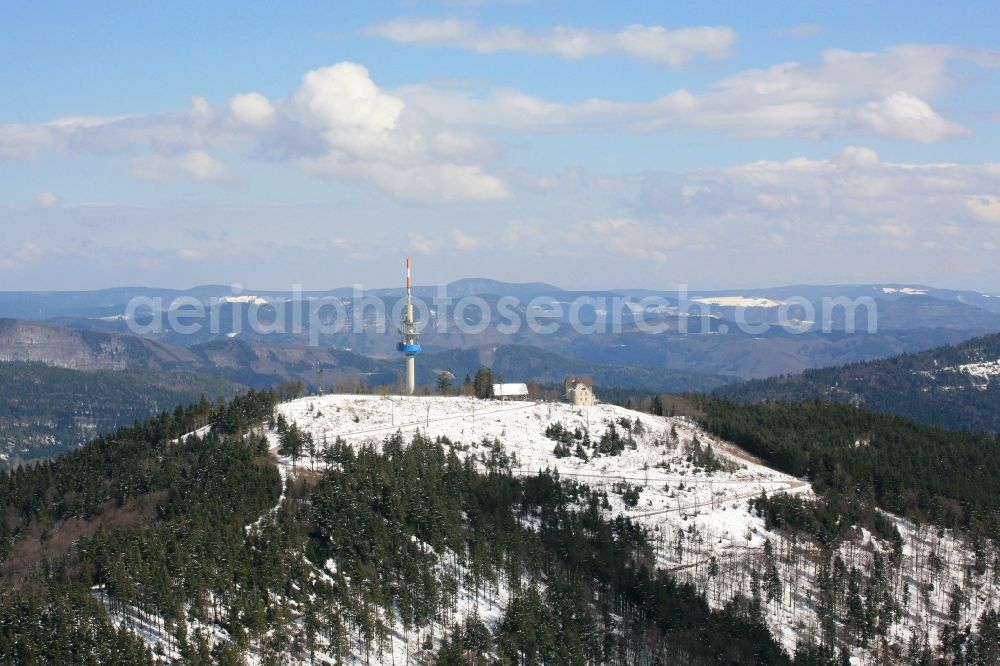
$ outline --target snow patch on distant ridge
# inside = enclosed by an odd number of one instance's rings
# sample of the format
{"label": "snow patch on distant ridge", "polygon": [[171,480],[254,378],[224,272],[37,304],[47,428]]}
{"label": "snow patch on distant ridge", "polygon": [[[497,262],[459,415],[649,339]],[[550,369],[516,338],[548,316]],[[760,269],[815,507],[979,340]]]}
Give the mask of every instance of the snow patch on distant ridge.
{"label": "snow patch on distant ridge", "polygon": [[724,307],[748,307],[771,308],[783,305],[786,302],[769,299],[762,297],[756,298],[748,297],[742,296],[724,296],[699,298],[693,299],[695,302]]}

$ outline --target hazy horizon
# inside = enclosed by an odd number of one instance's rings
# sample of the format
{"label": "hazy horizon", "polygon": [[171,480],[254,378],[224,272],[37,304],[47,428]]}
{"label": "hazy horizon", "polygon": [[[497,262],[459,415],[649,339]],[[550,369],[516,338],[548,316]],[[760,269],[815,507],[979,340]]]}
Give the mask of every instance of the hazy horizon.
{"label": "hazy horizon", "polygon": [[[580,291],[609,292],[633,290],[643,290],[663,292],[711,293],[739,295],[743,293],[799,288],[809,289],[875,287],[906,287],[918,289],[973,292],[993,298],[1000,298],[1000,294],[994,294],[974,287],[952,286],[893,281],[840,283],[809,283],[705,287],[685,283],[667,285],[659,288],[622,284],[612,286],[602,285],[575,288],[563,285],[555,281],[526,279],[522,281],[502,280],[484,276],[471,276],[433,283],[414,280],[413,288],[417,290],[442,287],[466,281],[482,280],[516,286],[532,284],[544,284],[566,292]],[[235,294],[250,295],[256,293],[324,292],[358,287],[364,290],[404,290],[404,284],[337,284],[328,286],[308,287],[301,285],[289,285],[283,288],[234,282],[230,283],[202,283],[185,286],[177,286],[153,284],[120,284],[90,289],[79,288],[31,289],[0,289],[0,293],[85,293],[129,289],[165,290],[183,292],[208,288],[230,289]]]}

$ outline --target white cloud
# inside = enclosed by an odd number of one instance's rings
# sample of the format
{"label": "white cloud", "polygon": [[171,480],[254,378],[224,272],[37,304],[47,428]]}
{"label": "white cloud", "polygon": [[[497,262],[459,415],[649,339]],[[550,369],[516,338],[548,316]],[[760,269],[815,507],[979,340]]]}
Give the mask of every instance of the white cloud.
{"label": "white cloud", "polygon": [[252,156],[293,164],[314,175],[346,181],[370,183],[402,203],[430,204],[507,198],[510,193],[502,179],[486,172],[481,162],[498,154],[496,143],[475,133],[453,128],[419,108],[409,108],[401,99],[379,88],[361,64],[345,62],[309,71],[287,100],[270,100],[256,91],[231,97],[220,114],[201,96],[192,97],[191,107],[184,112],[135,117],[67,117],[42,125],[0,125],[0,156],[33,157],[45,151],[130,155],[133,177],[157,181],[179,176],[201,182],[222,183],[235,181],[228,167],[210,154],[209,148],[238,141],[249,146]]}
{"label": "white cloud", "polygon": [[509,197],[509,190],[500,178],[484,172],[481,166],[469,161],[489,151],[485,143],[476,136],[451,129],[415,109],[408,109],[403,101],[383,91],[372,81],[366,68],[354,63],[345,62],[307,73],[292,97],[292,104],[304,124],[318,132],[324,145],[323,154],[298,157],[296,163],[309,173],[344,180],[358,180],[371,183],[400,202],[422,204],[449,203],[470,200],[495,200]]}
{"label": "white cloud", "polygon": [[566,234],[566,239],[570,244],[602,253],[606,253],[643,261],[650,261],[659,266],[665,264],[669,252],[673,251],[681,245],[681,240],[668,225],[643,222],[627,217],[609,217],[592,220]]}
{"label": "white cloud", "polygon": [[46,191],[38,194],[35,198],[35,202],[38,207],[45,208],[54,208],[59,206],[61,202],[59,197],[53,193],[48,191]]}
{"label": "white cloud", "polygon": [[990,239],[991,229],[974,223],[978,220],[1000,222],[1000,197],[980,193],[1000,190],[1000,174],[995,165],[919,164],[883,163],[875,152],[865,147],[849,147],[827,159],[796,158],[781,162],[763,161],[728,167],[710,168],[679,174],[645,174],[639,182],[639,194],[630,213],[634,218],[661,221],[683,231],[684,245],[706,243],[722,250],[774,248],[773,238],[780,237],[793,247],[821,247],[834,243],[843,248],[875,237],[902,248],[912,242],[935,241],[952,245],[958,238],[968,242],[970,238]]}
{"label": "white cloud", "polygon": [[823,27],[817,23],[800,23],[789,27],[775,30],[771,34],[782,37],[805,38],[816,36],[823,32]]}
{"label": "white cloud", "polygon": [[302,113],[308,123],[329,131],[348,130],[371,132],[382,132],[395,127],[404,106],[402,101],[382,92],[371,79],[367,69],[362,65],[350,62],[342,62],[335,65],[310,71],[305,76],[301,84],[292,96],[292,100],[297,110]]}
{"label": "white cloud", "polygon": [[605,218],[607,219],[596,220],[588,223],[591,230],[601,235],[607,235],[617,233],[633,224],[633,221],[623,218]]}
{"label": "white cloud", "polygon": [[5,270],[18,270],[35,262],[46,253],[40,246],[33,242],[29,241],[24,241],[12,253],[5,257],[0,257],[0,269]]}
{"label": "white cloud", "polygon": [[214,117],[214,112],[208,101],[203,96],[195,95],[191,101],[191,108],[189,112],[189,117],[196,122],[204,122],[211,121]]}
{"label": "white cloud", "polygon": [[452,19],[397,19],[369,27],[366,32],[395,42],[418,45],[440,45],[471,49],[481,53],[508,51],[547,54],[572,59],[609,54],[620,54],[673,67],[679,67],[699,57],[721,58],[728,54],[736,40],[736,32],[726,26],[702,26],[670,30],[658,25],[631,25],[615,33],[589,29],[560,26],[537,33],[531,33],[517,27],[482,28],[472,21]]}
{"label": "white cloud", "polygon": [[[429,205],[467,201],[498,201],[512,197],[506,174],[494,167],[510,132],[707,132],[741,136],[826,138],[832,135],[870,135],[904,141],[933,142],[967,134],[968,130],[938,114],[927,100],[945,92],[959,80],[953,60],[1000,67],[1000,53],[911,44],[875,52],[826,51],[818,64],[787,63],[740,72],[697,91],[680,88],[640,102],[592,98],[569,104],[507,89],[492,90],[486,97],[458,89],[419,85],[390,90],[380,87],[362,64],[343,62],[309,71],[289,95],[271,100],[255,91],[235,96],[215,107],[200,96],[193,97],[189,107],[176,112],[136,116],[71,116],[42,124],[0,125],[0,157],[27,159],[49,153],[121,155],[130,160],[134,177],[153,180],[181,177],[206,183],[233,182],[233,174],[214,155],[244,150],[247,157],[291,165],[318,177],[369,184],[403,204]],[[616,34],[566,29],[558,33],[561,53],[622,52],[664,58],[665,32],[675,45],[685,43],[679,32],[635,25]],[[455,39],[470,32],[470,24],[459,23],[397,24],[395,28],[413,28],[416,40]],[[974,195],[996,190],[968,190],[954,171],[920,171],[925,187]],[[755,208],[796,209],[804,199],[761,190],[747,199]],[[877,156],[863,151],[831,158],[830,165],[840,161],[877,166]],[[545,186],[556,193],[561,185],[544,176],[533,182],[518,180],[521,192]],[[856,179],[854,192],[877,193],[884,179]],[[694,203],[703,184],[690,182],[687,192]],[[553,32],[520,36],[530,40],[555,37]],[[472,24],[472,34],[479,37],[486,32]],[[803,168],[830,168],[812,163]]]}
{"label": "white cloud", "polygon": [[851,166],[859,168],[874,167],[879,165],[880,161],[877,153],[873,150],[869,148],[860,146],[847,146],[832,158],[839,165]]}
{"label": "white cloud", "polygon": [[73,116],[60,118],[49,122],[46,126],[63,129],[89,129],[103,127],[129,118],[129,116],[121,115],[114,116]]}
{"label": "white cloud", "polygon": [[458,228],[452,230],[453,242],[458,249],[465,250],[471,250],[478,249],[483,246],[483,241],[480,239],[472,236]]}
{"label": "white cloud", "polygon": [[426,109],[433,116],[459,126],[501,130],[548,131],[628,130],[642,132],[720,131],[731,135],[766,138],[793,136],[820,140],[834,134],[864,134],[899,140],[933,142],[968,134],[970,130],[939,116],[925,99],[941,94],[959,81],[951,63],[960,59],[986,66],[1000,66],[1000,53],[967,50],[944,46],[908,45],[877,52],[826,51],[818,65],[787,62],[764,69],[746,70],[720,80],[700,93],[681,88],[647,101],[624,102],[595,98],[573,103],[555,102],[513,90],[498,88],[485,97],[454,89],[438,89],[425,85],[405,86],[397,92],[408,104]]}
{"label": "white cloud", "polygon": [[270,101],[262,94],[254,92],[233,96],[229,101],[228,106],[230,114],[239,123],[253,127],[267,127],[276,121],[277,114]]}
{"label": "white cloud", "polygon": [[856,111],[861,123],[871,129],[873,134],[879,136],[928,143],[936,142],[955,136],[963,136],[971,134],[969,130],[957,124],[946,121],[933,110],[925,101],[903,92],[896,92],[880,101],[867,103]]}
{"label": "white cloud", "polygon": [[479,166],[447,163],[399,166],[386,162],[363,162],[344,160],[334,155],[318,159],[303,159],[298,163],[306,172],[335,179],[369,182],[399,201],[409,203],[427,205],[465,201],[485,201],[507,199],[510,195],[509,190],[501,179],[483,172]]}
{"label": "white cloud", "polygon": [[545,237],[540,227],[536,224],[519,220],[515,220],[509,224],[505,231],[500,236],[501,241],[508,247],[520,250],[529,249],[536,249],[545,241]]}
{"label": "white cloud", "polygon": [[132,172],[135,177],[145,180],[159,181],[178,176],[182,176],[192,180],[216,183],[225,183],[234,181],[233,173],[221,162],[204,151],[191,151],[175,157],[170,157],[154,154],[142,156],[134,159],[132,165]]}
{"label": "white cloud", "polygon": [[44,254],[42,248],[33,242],[28,241],[23,243],[15,254],[17,260],[25,264],[34,262]]}
{"label": "white cloud", "polygon": [[421,254],[430,254],[433,250],[433,245],[424,235],[417,233],[410,233],[407,238],[410,249]]}
{"label": "white cloud", "polygon": [[204,251],[198,248],[187,247],[183,247],[177,250],[178,257],[183,260],[192,262],[203,261],[209,258],[209,255]]}
{"label": "white cloud", "polygon": [[976,195],[966,197],[965,204],[966,208],[977,218],[991,223],[1000,224],[1000,196],[994,195]]}
{"label": "white cloud", "polygon": [[907,223],[896,220],[887,220],[871,227],[871,231],[874,235],[884,237],[890,240],[898,247],[906,247],[906,241],[913,236],[913,228]]}
{"label": "white cloud", "polygon": [[40,153],[57,147],[57,141],[51,129],[42,125],[12,124],[8,125],[0,125],[0,157],[18,159],[34,158]]}

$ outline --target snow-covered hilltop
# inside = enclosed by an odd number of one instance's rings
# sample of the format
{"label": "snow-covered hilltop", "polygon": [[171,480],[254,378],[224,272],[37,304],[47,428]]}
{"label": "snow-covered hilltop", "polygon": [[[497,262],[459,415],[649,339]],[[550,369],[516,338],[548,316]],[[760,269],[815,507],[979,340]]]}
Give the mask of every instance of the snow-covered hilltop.
{"label": "snow-covered hilltop", "polygon": [[[494,440],[516,455],[516,472],[531,475],[547,468],[607,491],[610,501],[609,515],[624,515],[649,528],[657,546],[658,565],[681,579],[695,582],[713,606],[721,607],[737,593],[751,597],[771,570],[782,583],[771,588],[764,609],[770,629],[789,651],[818,638],[818,602],[823,558],[816,546],[766,529],[764,520],[748,509],[748,500],[761,494],[790,493],[813,495],[808,483],[764,466],[743,451],[708,434],[687,419],[658,417],[611,405],[580,407],[560,403],[488,401],[465,397],[426,397],[330,395],[308,397],[279,405],[277,413],[312,435],[317,450],[339,438],[352,445],[376,444],[397,431],[448,438],[463,455],[485,456]],[[964,566],[973,556],[950,532],[920,529],[894,518],[903,538],[902,554],[893,584],[898,608],[888,635],[897,648],[926,641],[935,646],[952,602],[951,590],[963,582]],[[870,572],[876,552],[887,558],[893,545],[860,530],[855,541],[842,544],[836,552],[847,571]],[[978,591],[962,603],[961,616],[972,624],[997,595],[997,586],[986,577],[972,584]],[[322,460],[305,456],[301,460],[278,459],[286,475],[294,467],[321,470]],[[872,663],[879,646],[855,649],[855,663]],[[601,442],[625,441],[615,453],[600,453]],[[944,560],[945,566],[927,566]],[[270,434],[276,447],[277,433]]]}
{"label": "snow-covered hilltop", "polygon": [[[282,504],[301,500],[301,488],[317,482],[328,465],[340,465],[338,440],[356,450],[369,445],[377,448],[399,431],[407,441],[418,432],[436,440],[456,455],[484,463],[502,449],[516,475],[529,476],[548,469],[585,484],[603,497],[602,510],[609,519],[622,515],[647,528],[657,567],[698,588],[713,608],[721,608],[735,598],[755,599],[774,637],[792,654],[799,645],[816,645],[825,632],[836,631],[839,642],[850,646],[853,664],[907,663],[926,646],[938,647],[947,625],[973,628],[984,609],[995,608],[1000,592],[996,548],[981,544],[982,554],[950,531],[916,526],[889,515],[902,538],[897,544],[856,528],[853,537],[827,551],[803,537],[773,529],[750,508],[750,500],[765,495],[793,494],[813,498],[810,483],[773,470],[731,444],[710,435],[687,418],[660,417],[602,404],[587,407],[545,402],[479,400],[468,397],[328,395],[306,397],[277,405],[273,424],[263,432],[277,461],[287,492],[273,509],[245,527],[249,536],[259,535],[280,522]],[[419,549],[433,554],[435,575],[454,582],[455,617],[474,617],[496,632],[515,593],[502,571],[492,585],[479,586],[458,554],[419,541]],[[428,663],[446,634],[449,618],[433,618],[424,630],[407,633],[384,608],[381,617],[392,630],[373,663]],[[178,653],[162,617],[119,607],[113,613],[117,625],[132,629],[168,660]],[[311,561],[300,553],[307,586],[344,584],[344,569],[336,559]],[[307,620],[286,590],[268,602],[285,607],[290,621],[284,627],[295,644],[306,635]],[[851,640],[847,625],[855,612],[874,617],[880,632],[864,640]],[[188,626],[215,644],[233,640],[222,623],[190,618]],[[351,627],[344,643],[348,663],[365,663],[368,642]],[[334,647],[319,640],[313,656],[322,663],[335,663]],[[241,655],[249,663],[263,663],[260,650],[251,643]],[[285,653],[285,663],[307,663],[305,658]],[[94,596],[113,607],[102,588]],[[521,523],[531,529],[537,526],[530,514]],[[335,525],[341,513],[333,512],[328,519]]]}
{"label": "snow-covered hilltop", "polygon": [[[684,419],[666,419],[603,403],[585,408],[555,402],[489,401],[466,397],[427,397],[331,395],[298,399],[278,406],[278,413],[312,435],[319,450],[339,437],[349,444],[377,443],[399,430],[406,436],[418,431],[433,438],[442,437],[469,446],[473,455],[488,443],[498,439],[518,459],[517,471],[530,475],[546,469],[558,470],[560,475],[585,479],[590,485],[624,480],[642,484],[646,489],[639,505],[631,512],[622,507],[624,515],[638,515],[652,511],[681,509],[755,496],[763,492],[807,488],[805,483],[758,463],[748,455],[702,431]],[[582,438],[567,438],[569,451],[561,455],[555,451],[556,440],[545,433],[550,425],[587,436],[596,445],[612,429],[619,438],[633,442],[614,455],[594,455],[593,450],[581,445],[587,459],[576,455],[576,445]],[[707,453],[710,448],[728,470],[709,471],[686,460],[695,437]],[[683,498],[663,488],[669,484],[685,483]]]}

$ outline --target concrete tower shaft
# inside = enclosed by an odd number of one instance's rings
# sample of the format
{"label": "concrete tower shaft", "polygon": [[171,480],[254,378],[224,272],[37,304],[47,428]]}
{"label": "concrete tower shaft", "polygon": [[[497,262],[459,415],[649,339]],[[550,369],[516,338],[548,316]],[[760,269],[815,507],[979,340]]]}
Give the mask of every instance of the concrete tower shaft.
{"label": "concrete tower shaft", "polygon": [[406,391],[409,396],[415,392],[415,356],[421,352],[421,346],[417,340],[416,325],[413,314],[411,270],[411,260],[406,258],[406,301],[405,308],[401,323],[401,340],[396,349],[405,355],[405,375]]}

